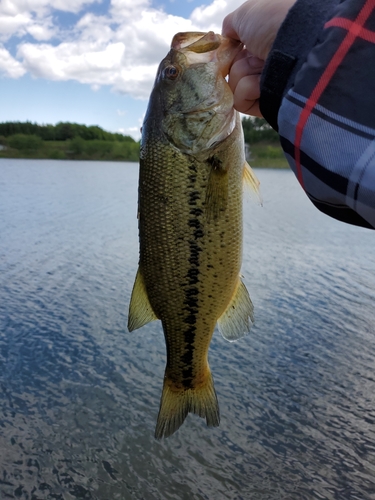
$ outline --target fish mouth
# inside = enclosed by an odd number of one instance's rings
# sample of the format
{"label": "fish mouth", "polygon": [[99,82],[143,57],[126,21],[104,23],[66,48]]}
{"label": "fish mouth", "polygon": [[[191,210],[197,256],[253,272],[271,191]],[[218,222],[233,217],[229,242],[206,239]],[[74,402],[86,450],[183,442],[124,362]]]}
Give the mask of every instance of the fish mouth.
{"label": "fish mouth", "polygon": [[229,72],[232,63],[237,54],[242,50],[243,44],[236,40],[228,38],[210,31],[211,32],[185,32],[177,33],[173,38],[171,45],[171,49],[184,53],[187,58],[189,64],[213,62],[217,62],[220,73],[225,78]]}
{"label": "fish mouth", "polygon": [[191,32],[177,33],[174,37],[171,44],[171,48],[176,50],[180,50],[187,49],[190,51],[197,53],[204,53],[209,52],[215,50],[220,46],[222,37],[218,35],[211,31],[207,33],[203,32]]}

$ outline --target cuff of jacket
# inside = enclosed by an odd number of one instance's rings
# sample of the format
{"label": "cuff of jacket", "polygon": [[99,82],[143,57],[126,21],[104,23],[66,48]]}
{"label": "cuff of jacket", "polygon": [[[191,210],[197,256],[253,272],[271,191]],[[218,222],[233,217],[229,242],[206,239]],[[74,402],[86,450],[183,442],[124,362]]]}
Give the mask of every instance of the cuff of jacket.
{"label": "cuff of jacket", "polygon": [[274,129],[278,132],[278,114],[282,99],[288,90],[292,87],[297,73],[307,58],[308,54],[317,42],[324,25],[331,16],[333,9],[341,0],[297,0],[288,13],[279,30],[262,72],[260,84],[261,91],[260,100],[260,110],[263,116]]}

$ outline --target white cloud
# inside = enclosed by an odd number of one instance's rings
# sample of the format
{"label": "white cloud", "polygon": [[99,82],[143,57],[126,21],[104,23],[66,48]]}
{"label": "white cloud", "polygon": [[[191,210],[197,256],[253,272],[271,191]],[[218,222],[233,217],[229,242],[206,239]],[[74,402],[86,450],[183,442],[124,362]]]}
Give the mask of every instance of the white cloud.
{"label": "white cloud", "polygon": [[[32,43],[20,40],[15,60],[8,52],[14,66],[6,74],[15,78],[27,71],[34,77],[52,80],[75,80],[95,88],[108,84],[116,91],[128,94],[136,98],[148,98],[158,65],[167,52],[174,34],[180,31],[207,30],[212,29],[220,33],[222,18],[242,2],[239,0],[214,0],[210,5],[196,8],[189,19],[177,16],[169,15],[163,11],[151,7],[151,0],[112,0],[107,15],[83,14],[72,30],[56,25],[57,14],[52,9],[58,9],[77,13],[86,5],[94,3],[93,0],[20,0],[16,2],[9,0],[1,0],[0,5],[0,30],[5,36],[30,34],[36,40]],[[45,43],[54,37],[54,43]]]}
{"label": "white cloud", "polygon": [[66,35],[66,39],[72,42],[80,41],[87,41],[96,42],[100,44],[105,43],[110,43],[113,38],[114,32],[111,26],[113,22],[110,17],[102,16],[97,16],[91,13],[86,13],[77,23],[73,32],[68,32]]}
{"label": "white cloud", "polygon": [[122,134],[131,136],[136,141],[140,140],[141,136],[141,129],[144,119],[144,115],[140,116],[137,121],[138,122],[136,126],[132,126],[125,128],[119,128],[117,131]]}
{"label": "white cloud", "polygon": [[17,35],[22,36],[26,34],[26,28],[32,24],[32,19],[31,14],[27,13],[12,15],[8,15],[0,11],[0,40],[5,41],[13,35]]}
{"label": "white cloud", "polygon": [[31,3],[40,3],[44,7],[51,7],[58,10],[69,12],[77,13],[81,11],[83,7],[95,3],[101,3],[102,0],[27,0]]}
{"label": "white cloud", "polygon": [[[136,98],[147,98],[154,79],[159,62],[168,52],[171,40],[176,32],[196,29],[190,20],[168,14],[151,8],[146,10],[142,7],[149,3],[142,0],[130,2],[126,0],[117,0],[113,4],[111,12],[125,12],[126,16],[130,13],[125,7],[129,3],[133,5],[133,16],[132,21],[106,16],[96,16],[89,12],[79,20],[69,38],[64,34],[65,41],[57,45],[42,43],[20,43],[16,56],[31,75],[52,80],[67,80],[72,79],[96,87],[109,84],[116,91],[129,94]],[[136,6],[143,8],[137,11]]]}
{"label": "white cloud", "polygon": [[135,67],[138,64],[150,64],[154,65],[159,62],[168,52],[172,38],[176,32],[196,29],[190,20],[175,16],[169,15],[163,12],[152,9],[147,11],[142,11],[131,24],[127,23],[121,24],[115,34],[116,38],[124,41],[127,47],[127,62],[131,62]]}
{"label": "white cloud", "polygon": [[214,0],[211,4],[198,7],[192,12],[191,17],[192,22],[205,31],[212,30],[220,34],[223,19],[228,14],[244,3],[244,0]]}
{"label": "white cloud", "polygon": [[120,64],[125,48],[122,43],[111,43],[107,45],[100,46],[86,42],[80,42],[78,43],[62,43],[55,47],[51,45],[26,43],[21,46],[18,51],[17,56],[23,59],[25,68],[32,74],[38,77],[42,77],[53,80],[60,80],[77,79],[84,83],[92,83],[103,84],[107,79],[107,83],[112,83],[116,72],[121,70]]}
{"label": "white cloud", "polygon": [[28,33],[32,35],[37,41],[48,40],[59,31],[57,27],[53,26],[51,13],[57,12],[57,10],[66,12],[79,13],[85,5],[101,2],[103,0],[0,0],[0,39],[4,41],[15,35],[21,37]]}
{"label": "white cloud", "polygon": [[110,10],[110,14],[113,18],[118,20],[123,19],[130,19],[136,14],[143,11],[147,10],[151,8],[151,0],[111,0]]}
{"label": "white cloud", "polygon": [[18,78],[24,75],[26,71],[18,61],[11,56],[11,55],[4,47],[0,46],[0,73],[7,77],[14,78]]}
{"label": "white cloud", "polygon": [[199,25],[210,26],[214,25],[219,29],[221,21],[223,17],[223,12],[225,12],[227,5],[227,1],[223,0],[214,0],[214,2],[207,6],[201,6],[196,8],[192,13],[191,18]]}
{"label": "white cloud", "polygon": [[82,10],[83,6],[101,2],[101,0],[16,0],[2,0],[0,4],[0,13],[11,16],[27,12],[32,12],[42,14],[53,9],[61,10],[61,11],[77,13]]}
{"label": "white cloud", "polygon": [[45,16],[41,18],[34,17],[30,12],[19,13],[13,16],[2,14],[0,8],[0,40],[5,41],[15,35],[21,37],[29,33],[36,41],[49,40],[58,33],[58,28],[53,25],[53,20],[51,16]]}
{"label": "white cloud", "polygon": [[26,28],[26,30],[35,40],[40,41],[45,41],[49,40],[58,34],[58,29],[53,24],[52,17],[47,17],[40,21],[30,23]]}
{"label": "white cloud", "polygon": [[119,127],[118,132],[124,135],[131,136],[134,140],[138,141],[141,137],[140,127],[133,126],[133,127],[124,128],[120,128]]}

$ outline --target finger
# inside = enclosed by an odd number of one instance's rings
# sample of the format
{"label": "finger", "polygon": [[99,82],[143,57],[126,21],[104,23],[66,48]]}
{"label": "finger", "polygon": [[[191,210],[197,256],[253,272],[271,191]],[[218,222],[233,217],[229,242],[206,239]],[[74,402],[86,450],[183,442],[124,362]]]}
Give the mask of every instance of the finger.
{"label": "finger", "polygon": [[234,94],[238,102],[242,100],[254,100],[259,99],[260,95],[260,75],[247,75],[240,79],[235,87]]}
{"label": "finger", "polygon": [[234,59],[234,63],[236,61],[244,58],[248,58],[248,62],[250,70],[252,68],[263,67],[264,63],[264,59],[259,58],[251,53],[245,46],[236,56]]}
{"label": "finger", "polygon": [[255,116],[261,116],[259,109],[260,85],[259,83],[260,79],[259,75],[248,75],[239,80],[234,92],[234,107],[239,111],[246,114],[252,114]]}
{"label": "finger", "polygon": [[234,28],[233,23],[233,13],[229,13],[224,19],[222,25],[222,35],[226,37],[235,39],[236,40],[240,40],[239,36]]}
{"label": "finger", "polygon": [[264,61],[255,57],[251,56],[246,50],[242,50],[236,58],[233,63],[230,70],[228,82],[233,92],[234,92],[240,80],[247,76],[256,75],[260,75],[264,66]]}
{"label": "finger", "polygon": [[263,116],[260,110],[259,104],[259,100],[256,100],[252,101],[247,101],[246,103],[242,102],[242,108],[241,110],[237,109],[240,113],[256,117],[263,118]]}
{"label": "finger", "polygon": [[247,109],[244,113],[245,114],[256,117],[263,118],[263,116],[260,110],[259,104],[259,100],[254,101],[254,102],[251,107]]}

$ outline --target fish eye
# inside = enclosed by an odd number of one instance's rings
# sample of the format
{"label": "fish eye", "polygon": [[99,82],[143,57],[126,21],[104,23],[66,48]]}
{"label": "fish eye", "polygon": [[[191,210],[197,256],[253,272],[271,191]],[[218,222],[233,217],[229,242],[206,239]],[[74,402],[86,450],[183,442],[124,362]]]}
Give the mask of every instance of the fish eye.
{"label": "fish eye", "polygon": [[174,66],[168,66],[164,69],[163,74],[163,76],[168,79],[172,80],[176,79],[179,73],[179,70]]}

